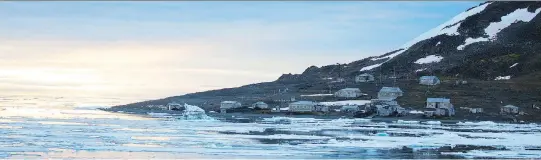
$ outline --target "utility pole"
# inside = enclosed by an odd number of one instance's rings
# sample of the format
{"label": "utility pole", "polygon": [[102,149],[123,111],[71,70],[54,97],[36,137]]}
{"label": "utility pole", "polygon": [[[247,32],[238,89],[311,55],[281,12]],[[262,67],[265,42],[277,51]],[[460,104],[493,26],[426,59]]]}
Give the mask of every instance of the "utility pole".
{"label": "utility pole", "polygon": [[338,69],[338,77],[339,79],[342,78],[341,75],[341,64],[339,63],[337,63]]}
{"label": "utility pole", "polygon": [[393,87],[396,87],[396,78],[397,80],[396,74],[396,70],[395,72],[396,66],[393,66],[393,80],[394,78],[393,83]]}

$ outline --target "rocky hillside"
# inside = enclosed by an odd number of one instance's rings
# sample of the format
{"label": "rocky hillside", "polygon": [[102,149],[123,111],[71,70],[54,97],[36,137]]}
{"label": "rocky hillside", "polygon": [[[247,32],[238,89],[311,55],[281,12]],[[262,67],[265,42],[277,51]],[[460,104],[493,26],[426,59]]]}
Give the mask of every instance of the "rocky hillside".
{"label": "rocky hillside", "polygon": [[[326,93],[346,87],[359,87],[363,91],[373,96],[382,85],[397,85],[403,88],[407,95],[408,89],[417,90],[411,87],[413,80],[422,75],[437,75],[451,83],[453,79],[466,79],[474,81],[484,87],[508,87],[521,88],[524,93],[537,93],[535,87],[541,88],[537,83],[540,79],[541,69],[541,8],[541,2],[485,2],[463,12],[439,26],[423,34],[395,50],[380,56],[366,58],[346,64],[336,64],[319,67],[313,66],[309,67],[301,74],[284,74],[275,81],[248,85],[236,88],[230,88],[201,92],[120,106],[115,108],[135,108],[149,104],[165,104],[172,101],[185,102],[201,106],[207,109],[216,109],[221,100],[237,100],[247,104],[260,100],[280,104],[275,100],[288,99],[294,96],[298,98],[303,94]],[[353,83],[354,76],[364,72],[375,74],[377,83],[358,84]],[[518,105],[528,105],[536,103],[534,99],[541,99],[537,94],[526,100],[508,101]],[[493,100],[479,101],[488,104],[501,103],[497,95]],[[419,97],[419,102],[404,102],[411,105],[422,105],[421,101],[424,97]],[[461,89],[464,94],[475,96],[480,94],[469,94],[470,89]],[[494,83],[502,84],[504,80],[506,84],[513,82],[514,86],[504,85],[490,85]],[[463,102],[466,106],[481,106],[484,104],[472,104]],[[447,96],[446,90],[435,91]],[[508,97],[503,91],[499,96],[503,98]],[[528,83],[528,88],[519,85]],[[391,76],[396,77],[397,81],[392,80]],[[338,78],[345,78],[342,83]],[[498,82],[494,79],[503,79]]]}

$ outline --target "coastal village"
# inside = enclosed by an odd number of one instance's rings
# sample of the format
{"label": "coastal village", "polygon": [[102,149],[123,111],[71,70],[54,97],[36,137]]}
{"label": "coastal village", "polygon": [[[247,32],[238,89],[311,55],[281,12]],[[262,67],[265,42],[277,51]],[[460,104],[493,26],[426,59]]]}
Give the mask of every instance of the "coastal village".
{"label": "coastal village", "polygon": [[[400,88],[395,86],[382,86],[377,93],[377,95],[369,95],[362,92],[362,88],[347,87],[339,90],[333,93],[325,93],[294,96],[287,99],[273,99],[270,101],[258,101],[254,103],[248,103],[240,101],[226,100],[220,102],[218,110],[210,110],[209,113],[219,114],[236,113],[266,114],[289,115],[318,115],[322,116],[329,115],[335,115],[362,118],[385,117],[402,117],[406,116],[430,119],[448,119],[456,115],[456,109],[460,109],[471,115],[484,114],[483,108],[475,108],[463,107],[455,108],[452,97],[426,97],[425,106],[415,108],[424,108],[422,109],[414,109],[410,107],[401,106],[397,99],[408,93]],[[509,104],[501,106],[499,115],[508,116],[521,115],[525,114],[519,107]],[[436,76],[421,76],[418,80],[418,85],[430,87],[433,86],[441,85],[442,81]],[[145,107],[172,111],[179,110],[183,110],[184,105],[176,102],[172,102],[165,105],[149,105]],[[352,78],[356,84],[367,83],[373,83],[377,79],[371,74],[367,73],[363,73]],[[332,99],[340,99],[337,101],[321,101],[307,100],[307,97],[329,97]],[[456,85],[464,85],[469,83],[463,79],[452,82]],[[344,78],[338,78],[337,80],[331,81],[331,83],[344,82]]]}

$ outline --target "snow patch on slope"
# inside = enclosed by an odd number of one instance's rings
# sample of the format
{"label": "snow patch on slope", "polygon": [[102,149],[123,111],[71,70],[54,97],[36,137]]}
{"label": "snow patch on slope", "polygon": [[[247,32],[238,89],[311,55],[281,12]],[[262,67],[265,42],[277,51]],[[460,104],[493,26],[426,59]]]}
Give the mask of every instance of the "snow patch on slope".
{"label": "snow patch on slope", "polygon": [[466,39],[464,44],[459,45],[457,48],[457,50],[463,50],[466,46],[471,44],[474,43],[485,41],[489,41],[489,39],[487,38],[480,37],[478,38],[468,38]]}
{"label": "snow patch on slope", "polygon": [[[450,20],[424,33],[403,45],[400,49],[402,50],[387,56],[377,58],[373,58],[370,60],[374,61],[388,58],[388,60],[380,64],[373,65],[362,68],[361,71],[371,70],[372,69],[378,67],[382,64],[387,62],[394,57],[400,54],[409,49],[413,45],[419,42],[439,35],[443,35],[443,34],[452,36],[455,35],[459,35],[458,30],[462,21],[468,17],[479,13],[485,9],[490,3],[485,3],[485,4],[475,7],[467,11],[461,13]],[[439,42],[436,44],[438,45],[441,43]]]}
{"label": "snow patch on slope", "polygon": [[418,69],[414,72],[420,72],[426,70],[428,68],[424,68],[420,69]]}
{"label": "snow patch on slope", "polygon": [[387,60],[381,63],[368,66],[362,68],[360,71],[365,71],[373,69],[378,67],[392,59],[394,57],[402,53],[408,49],[398,49],[400,50],[396,52],[389,55],[383,57],[373,58],[370,60],[375,61],[383,59],[387,59]]}
{"label": "snow patch on slope", "polygon": [[408,42],[401,47],[402,48],[406,48],[406,49],[419,42],[436,36],[445,34],[450,35],[460,35],[457,31],[458,28],[463,20],[471,16],[479,13],[485,9],[490,3],[485,3],[485,4],[478,6],[467,11],[461,13],[450,20],[422,34],[411,41]]}
{"label": "snow patch on slope", "polygon": [[510,76],[499,76],[494,79],[495,80],[508,80],[512,77]]}
{"label": "snow patch on slope", "polygon": [[499,32],[504,29],[508,27],[512,24],[520,21],[524,22],[528,22],[532,20],[541,10],[541,8],[538,9],[533,13],[527,11],[527,8],[519,9],[518,9],[513,12],[508,14],[508,15],[501,17],[501,21],[499,22],[491,22],[487,28],[485,28],[485,32],[489,37],[490,38],[485,38],[481,37],[477,38],[466,38],[465,43],[457,47],[457,50],[463,50],[466,46],[470,44],[479,42],[486,41],[494,40]]}
{"label": "snow patch on slope", "polygon": [[512,68],[518,65],[518,63],[515,63],[508,68]]}
{"label": "snow patch on slope", "polygon": [[398,49],[401,50],[394,53],[383,57],[373,58],[370,60],[375,61],[383,59],[389,58],[389,59],[394,57],[404,52],[406,49]]}
{"label": "snow patch on slope", "polygon": [[384,63],[386,62],[381,63],[377,64],[376,64],[364,67],[359,71],[364,71],[371,70],[372,69],[380,66]]}
{"label": "snow patch on slope", "polygon": [[442,56],[430,55],[419,59],[415,62],[413,63],[420,64],[435,63],[440,62],[443,58]]}
{"label": "snow patch on slope", "polygon": [[491,40],[495,39],[497,34],[503,29],[509,26],[514,23],[521,21],[524,22],[528,22],[532,20],[541,10],[541,8],[538,9],[533,13],[527,11],[527,7],[522,9],[518,9],[511,13],[505,16],[501,17],[501,21],[499,22],[494,22],[490,23],[488,27],[485,29],[485,33],[488,35]]}

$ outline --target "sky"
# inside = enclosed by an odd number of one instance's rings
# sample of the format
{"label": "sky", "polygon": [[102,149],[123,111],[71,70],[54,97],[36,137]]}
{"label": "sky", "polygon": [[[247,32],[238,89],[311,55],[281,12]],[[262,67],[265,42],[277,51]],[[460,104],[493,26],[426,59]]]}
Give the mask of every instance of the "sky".
{"label": "sky", "polygon": [[44,95],[129,98],[134,99],[152,99],[214,89],[239,86],[254,83],[272,81],[285,73],[300,73],[311,65],[321,66],[338,63],[347,63],[367,57],[380,55],[393,50],[412,39],[480,2],[390,2],[359,1],[339,2],[288,2],[284,1],[266,2],[262,1],[230,2],[180,2],[71,2],[67,1],[49,2],[0,2],[0,95]]}

